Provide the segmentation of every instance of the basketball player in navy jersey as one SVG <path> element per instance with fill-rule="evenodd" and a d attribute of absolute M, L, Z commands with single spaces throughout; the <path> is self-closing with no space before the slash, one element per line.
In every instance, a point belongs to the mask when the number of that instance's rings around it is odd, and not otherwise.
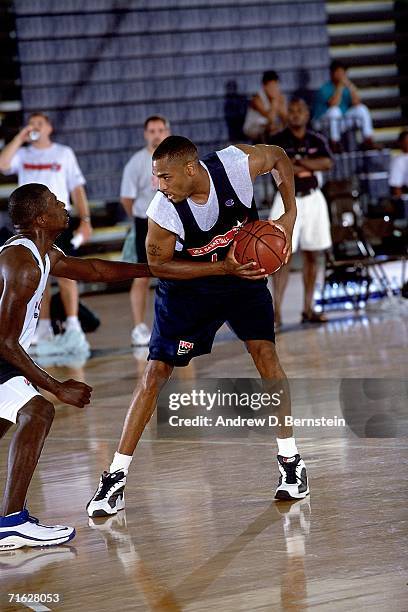
<path fill-rule="evenodd" d="M 245 222 L 258 218 L 253 195 L 253 183 L 258 175 L 272 172 L 279 186 L 285 209 L 284 214 L 274 223 L 284 232 L 286 239 L 285 253 L 287 262 L 290 256 L 292 232 L 296 217 L 296 206 L 292 165 L 282 148 L 271 145 L 243 145 L 231 146 L 199 160 L 197 149 L 191 141 L 179 136 L 170 136 L 161 143 L 153 154 L 153 173 L 159 180 L 159 190 L 148 208 L 149 226 L 146 242 L 149 266 L 154 275 L 160 277 L 156 294 L 154 323 L 149 349 L 149 360 L 141 382 L 136 389 L 125 422 L 119 446 L 109 470 L 102 474 L 97 490 L 86 507 L 90 517 L 111 515 L 124 508 L 124 488 L 128 471 L 136 445 L 155 409 L 158 395 L 176 366 L 186 366 L 193 357 L 210 352 L 216 332 L 225 321 L 245 344 L 264 382 L 279 380 L 285 391 L 281 413 L 290 415 L 290 402 L 287 380 L 279 362 L 274 343 L 274 319 L 272 301 L 265 277 L 251 281 L 230 275 L 225 266 L 235 234 Z M 305 497 L 309 492 L 305 465 L 298 452 L 292 430 L 283 423 L 279 426 L 278 449 L 279 484 L 275 494 L 276 499 L 299 499 Z"/>

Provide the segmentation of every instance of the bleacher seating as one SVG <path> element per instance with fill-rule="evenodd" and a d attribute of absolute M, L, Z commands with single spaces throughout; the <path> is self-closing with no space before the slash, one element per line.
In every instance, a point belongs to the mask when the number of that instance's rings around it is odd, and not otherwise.
<path fill-rule="evenodd" d="M 225 145 L 229 138 L 224 116 L 225 85 L 231 79 L 236 80 L 240 92 L 249 95 L 259 89 L 261 72 L 271 68 L 278 69 L 284 90 L 289 93 L 299 88 L 299 71 L 308 70 L 310 88 L 315 90 L 325 77 L 329 60 L 325 0 L 292 1 L 212 0 L 206 3 L 182 0 L 169 3 L 164 0 L 119 2 L 112 0 L 84 2 L 72 0 L 63 3 L 19 0 L 15 4 L 19 57 L 21 65 L 22 99 L 25 112 L 40 109 L 48 111 L 57 128 L 58 140 L 74 147 L 87 178 L 90 197 L 113 198 L 118 196 L 120 176 L 125 162 L 135 149 L 143 145 L 142 125 L 147 115 L 159 112 L 169 117 L 174 133 L 185 135 L 198 143 L 202 154 Z"/>

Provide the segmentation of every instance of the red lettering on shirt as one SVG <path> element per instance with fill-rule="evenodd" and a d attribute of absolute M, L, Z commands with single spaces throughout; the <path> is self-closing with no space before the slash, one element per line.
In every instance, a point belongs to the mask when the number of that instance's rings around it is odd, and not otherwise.
<path fill-rule="evenodd" d="M 29 170 L 45 170 L 60 171 L 61 169 L 61 164 L 56 163 L 58 162 L 52 162 L 54 163 L 44 164 L 36 164 L 24 163 L 23 165 L 24 169 Z"/>
<path fill-rule="evenodd" d="M 208 244 L 201 247 L 191 248 L 187 249 L 188 253 L 192 256 L 200 256 L 205 255 L 217 249 L 217 248 L 224 247 L 230 244 L 240 229 L 243 223 L 241 223 L 229 230 L 224 234 L 215 236 Z"/>

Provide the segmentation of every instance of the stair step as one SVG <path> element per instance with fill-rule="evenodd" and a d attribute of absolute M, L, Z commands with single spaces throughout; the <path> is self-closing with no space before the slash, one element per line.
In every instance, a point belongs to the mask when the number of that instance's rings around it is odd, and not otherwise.
<path fill-rule="evenodd" d="M 359 66 L 353 67 L 348 70 L 348 76 L 353 80 L 359 78 L 379 77 L 383 77 L 398 76 L 398 68 L 393 64 L 388 65 L 377 66 Z"/>
<path fill-rule="evenodd" d="M 328 30 L 330 39 L 335 36 L 346 34 L 359 34 L 363 36 L 370 33 L 395 33 L 395 25 L 393 19 L 388 21 L 382 21 L 366 23 L 351 24 L 346 22 L 342 24 L 338 24 L 330 25 L 329 23 Z"/>
<path fill-rule="evenodd" d="M 387 43 L 369 44 L 366 45 L 362 44 L 343 45 L 334 47 L 330 46 L 330 55 L 334 58 L 342 57 L 343 58 L 355 58 L 364 55 L 364 57 L 370 56 L 376 59 L 376 61 L 380 60 L 382 56 L 392 55 L 396 53 L 396 45 L 392 42 Z"/>
<path fill-rule="evenodd" d="M 379 33 L 375 32 L 369 33 L 356 33 L 332 35 L 330 37 L 330 46 L 343 46 L 351 44 L 357 44 L 355 45 L 364 44 L 389 43 L 402 41 L 404 38 L 404 34 L 399 34 L 394 31 Z"/>
<path fill-rule="evenodd" d="M 373 98 L 382 98 L 386 99 L 398 97 L 399 95 L 399 88 L 396 86 L 376 86 L 374 87 L 360 88 L 359 93 L 363 101 L 367 101 Z"/>
<path fill-rule="evenodd" d="M 21 101 L 17 100 L 10 100 L 8 101 L 1 101 L 0 104 L 0 111 L 3 112 L 12 112 L 21 111 L 22 109 L 22 105 Z"/>
<path fill-rule="evenodd" d="M 385 21 L 390 20 L 401 21 L 408 18 L 408 8 L 402 10 L 394 11 L 393 8 L 380 10 L 373 10 L 371 6 L 372 3 L 368 3 L 366 10 L 356 11 L 344 11 L 336 13 L 328 13 L 328 22 L 330 25 L 346 23 L 362 23 L 375 22 L 381 20 Z"/>
<path fill-rule="evenodd" d="M 381 119 L 373 121 L 374 128 L 396 128 L 400 131 L 402 129 L 406 126 L 406 123 L 402 117 L 401 118 L 401 115 L 399 119 Z"/>
<path fill-rule="evenodd" d="M 394 98 L 389 98 L 385 99 L 382 97 L 373 98 L 368 101 L 368 105 L 371 110 L 381 108 L 395 106 L 400 106 L 408 104 L 408 97 L 395 96 Z"/>
<path fill-rule="evenodd" d="M 374 109 L 371 111 L 371 115 L 374 121 L 379 120 L 402 120 L 401 111 L 400 107 L 393 107 L 391 108 Z"/>
<path fill-rule="evenodd" d="M 387 53 L 376 55 L 371 54 L 365 55 L 363 51 L 365 45 L 361 45 L 358 49 L 354 51 L 355 55 L 343 55 L 340 53 L 336 53 L 336 48 L 330 49 L 330 54 L 333 59 L 337 59 L 342 61 L 350 68 L 356 66 L 380 66 L 392 64 L 396 64 L 398 60 L 402 62 L 408 61 L 408 53 Z"/>
<path fill-rule="evenodd" d="M 11 193 L 18 187 L 17 183 L 6 183 L 4 184 L 0 184 L 0 199 L 8 199 Z"/>
<path fill-rule="evenodd" d="M 387 127 L 383 128 L 374 128 L 374 137 L 375 141 L 383 143 L 394 143 L 397 139 L 401 130 L 400 127 Z"/>
<path fill-rule="evenodd" d="M 353 83 L 356 85 L 359 90 L 365 87 L 385 86 L 398 85 L 404 83 L 408 81 L 408 76 L 401 76 L 403 77 L 397 75 L 393 76 L 381 76 L 375 77 L 375 76 L 359 78 L 352 78 Z"/>
<path fill-rule="evenodd" d="M 330 16 L 345 13 L 351 13 L 366 12 L 368 9 L 372 12 L 386 11 L 393 10 L 393 0 L 375 2 L 371 1 L 351 1 L 331 2 L 326 2 L 326 8 L 327 12 Z"/>

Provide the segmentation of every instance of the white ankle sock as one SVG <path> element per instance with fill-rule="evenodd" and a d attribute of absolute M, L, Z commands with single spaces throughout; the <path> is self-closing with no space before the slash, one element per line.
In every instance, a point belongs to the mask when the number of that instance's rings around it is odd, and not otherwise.
<path fill-rule="evenodd" d="M 118 470 L 122 470 L 127 474 L 132 460 L 132 456 L 121 454 L 115 451 L 114 457 L 109 469 L 110 473 L 112 473 Z"/>
<path fill-rule="evenodd" d="M 65 329 L 66 331 L 73 330 L 81 330 L 81 328 L 79 320 L 77 316 L 68 316 L 66 319 L 65 325 Z"/>
<path fill-rule="evenodd" d="M 278 454 L 284 457 L 291 457 L 297 454 L 298 452 L 294 436 L 289 438 L 276 438 L 278 446 Z"/>
<path fill-rule="evenodd" d="M 51 320 L 49 319 L 39 319 L 36 330 L 36 333 L 40 336 L 41 336 L 49 334 L 53 334 L 53 330 L 51 324 Z"/>

